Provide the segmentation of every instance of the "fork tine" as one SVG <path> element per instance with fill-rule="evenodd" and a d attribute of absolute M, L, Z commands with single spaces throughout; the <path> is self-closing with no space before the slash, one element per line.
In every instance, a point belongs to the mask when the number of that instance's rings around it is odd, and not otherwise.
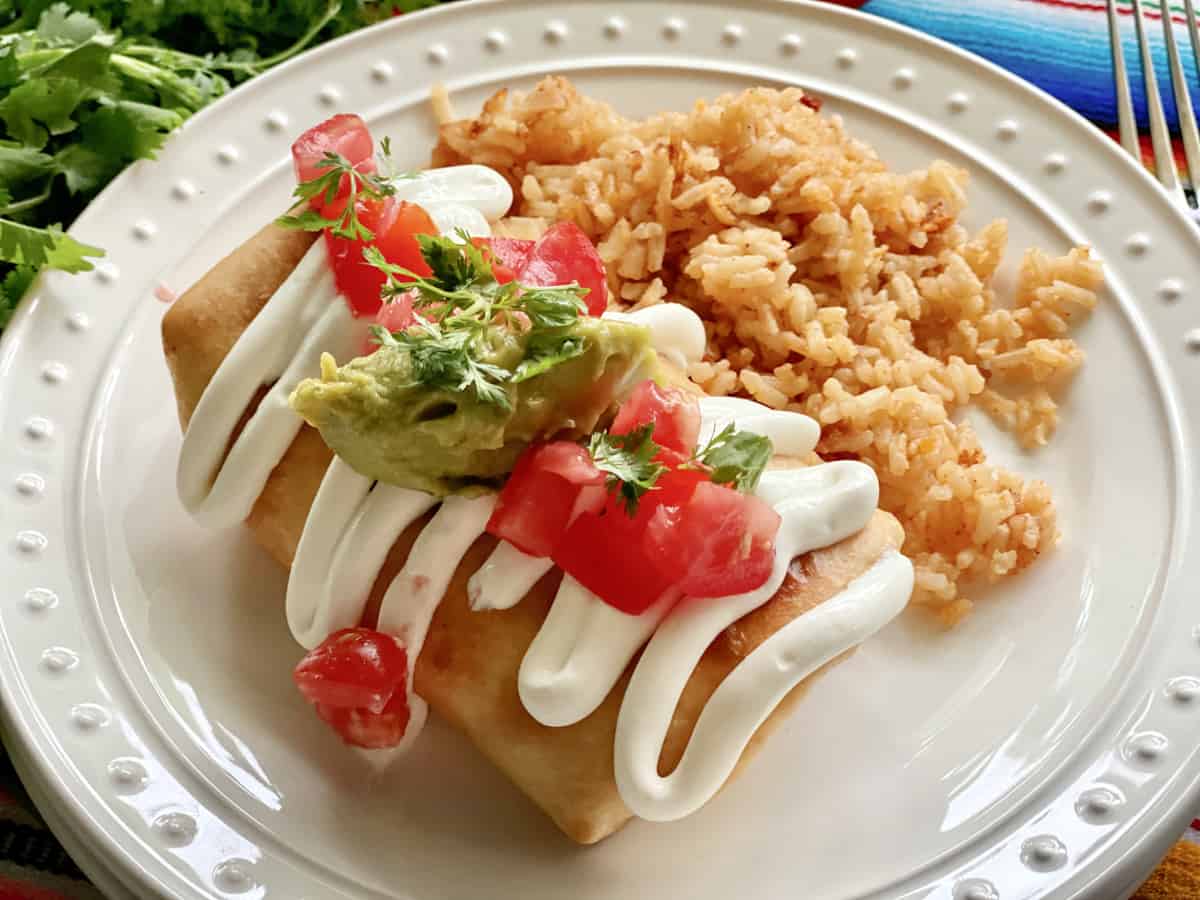
<path fill-rule="evenodd" d="M 1117 100 L 1120 141 L 1123 147 L 1131 156 L 1140 161 L 1141 156 L 1135 117 L 1132 104 L 1130 86 L 1124 58 L 1116 0 L 1107 0 L 1108 23 L 1116 94 Z"/>
<path fill-rule="evenodd" d="M 1184 148 L 1189 183 L 1194 191 L 1200 183 L 1200 137 L 1188 87 L 1188 83 L 1177 46 L 1168 0 L 1160 0 L 1160 9 L 1171 77 L 1172 91 L 1175 101 L 1180 130 Z M 1193 43 L 1193 54 L 1197 49 Z"/>
<path fill-rule="evenodd" d="M 1185 6 L 1185 16 L 1187 23 L 1193 59 L 1198 73 L 1200 71 L 1200 33 L 1198 33 L 1196 16 L 1193 4 L 1193 0 L 1184 0 Z"/>
<path fill-rule="evenodd" d="M 1169 132 L 1163 109 L 1155 71 L 1144 24 L 1142 0 L 1133 0 L 1134 15 L 1149 121 L 1157 178 L 1175 199 L 1183 196 L 1176 172 Z"/>

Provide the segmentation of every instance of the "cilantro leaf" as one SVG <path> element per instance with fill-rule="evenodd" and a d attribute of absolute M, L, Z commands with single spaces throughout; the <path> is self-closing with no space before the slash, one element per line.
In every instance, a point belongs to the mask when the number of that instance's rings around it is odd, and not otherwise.
<path fill-rule="evenodd" d="M 112 158 L 79 143 L 71 143 L 54 156 L 53 162 L 55 171 L 63 176 L 70 194 L 87 193 L 95 190 L 120 171 L 121 163 L 115 162 Z"/>
<path fill-rule="evenodd" d="M 35 149 L 18 146 L 10 143 L 0 142 L 0 183 L 9 187 L 52 172 L 53 164 L 52 157 Z"/>
<path fill-rule="evenodd" d="M 275 224 L 285 228 L 309 231 L 321 231 L 329 226 L 329 220 L 311 208 L 307 208 L 296 214 L 286 214 L 276 218 Z"/>
<path fill-rule="evenodd" d="M 17 54 L 18 45 L 19 41 L 13 36 L 0 36 L 0 88 L 5 88 L 17 83 L 20 79 L 21 69 Z"/>
<path fill-rule="evenodd" d="M 122 100 L 102 106 L 82 122 L 82 135 L 86 146 L 123 161 L 131 161 L 142 158 L 152 158 L 169 133 L 183 121 L 183 116 L 175 111 L 133 101 Z"/>
<path fill-rule="evenodd" d="M 716 483 L 729 484 L 744 493 L 753 492 L 773 454 L 773 445 L 768 437 L 746 431 L 737 431 L 731 423 L 710 440 L 703 450 L 697 452 L 695 458 L 711 469 L 711 480 Z"/>
<path fill-rule="evenodd" d="M 72 11 L 68 3 L 60 2 L 52 5 L 41 14 L 35 32 L 38 37 L 50 43 L 76 44 L 84 42 L 101 33 L 103 29 L 99 22 L 82 11 Z"/>
<path fill-rule="evenodd" d="M 445 236 L 420 234 L 416 236 L 424 260 L 431 270 L 429 280 L 443 291 L 454 292 L 488 280 L 494 280 L 491 267 L 481 250 L 475 246 L 464 232 L 461 242 Z"/>
<path fill-rule="evenodd" d="M 0 329 L 4 328 L 8 323 L 18 303 L 31 284 L 36 274 L 36 270 L 29 266 L 18 266 L 9 271 L 0 283 Z"/>
<path fill-rule="evenodd" d="M 388 262 L 376 246 L 367 246 L 362 253 L 365 261 L 387 275 L 382 294 L 385 299 L 410 293 L 419 326 L 377 340 L 406 348 L 412 359 L 414 383 L 473 392 L 480 401 L 510 409 L 510 393 L 501 386 L 526 381 L 586 352 L 584 339 L 570 329 L 586 311 L 578 285 L 544 287 L 497 283 L 488 255 L 462 231 L 456 236 L 416 235 L 429 273 L 428 277 Z M 481 361 L 488 354 L 499 331 L 506 329 L 525 340 L 522 358 L 511 370 Z"/>
<path fill-rule="evenodd" d="M 109 64 L 115 39 L 113 35 L 98 35 L 59 53 L 50 54 L 46 61 L 34 65 L 24 71 L 23 75 L 25 79 L 46 78 L 69 78 L 107 88 L 114 86 L 115 82 L 109 70 Z"/>
<path fill-rule="evenodd" d="M 552 329 L 570 326 L 586 313 L 586 305 L 583 299 L 583 289 L 573 283 L 570 285 L 539 288 L 526 288 L 521 300 L 521 308 L 529 317 L 534 327 Z"/>
<path fill-rule="evenodd" d="M 402 347 L 407 352 L 414 384 L 457 392 L 470 391 L 483 403 L 496 406 L 506 411 L 512 409 L 509 394 L 500 384 L 509 379 L 509 372 L 502 367 L 481 361 L 470 351 L 471 333 L 463 330 L 446 330 L 438 323 L 418 317 L 416 325 L 407 331 L 392 334 L 377 325 L 372 329 L 376 340 L 384 346 Z"/>
<path fill-rule="evenodd" d="M 607 474 L 607 487 L 610 493 L 614 493 L 631 518 L 635 513 L 641 497 L 653 487 L 666 468 L 654 458 L 663 448 L 653 440 L 654 423 L 650 422 L 625 434 L 613 434 L 609 432 L 595 432 L 589 439 L 588 450 L 596 467 Z"/>
<path fill-rule="evenodd" d="M 78 126 L 71 115 L 87 93 L 87 88 L 78 80 L 62 78 L 40 78 L 22 83 L 11 90 L 0 102 L 0 118 L 4 123 L 9 134 L 28 148 L 41 151 L 51 135 L 67 134 Z"/>
<path fill-rule="evenodd" d="M 90 271 L 93 267 L 88 258 L 104 256 L 104 250 L 83 244 L 63 232 L 59 226 L 52 225 L 46 228 L 38 228 L 0 218 L 0 260 L 20 266 L 42 267 L 46 265 L 69 272 Z"/>

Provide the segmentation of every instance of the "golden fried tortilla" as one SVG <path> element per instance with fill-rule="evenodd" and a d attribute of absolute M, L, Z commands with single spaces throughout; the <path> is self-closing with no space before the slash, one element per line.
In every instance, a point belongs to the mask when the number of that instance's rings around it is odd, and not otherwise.
<path fill-rule="evenodd" d="M 572 839 L 588 845 L 618 830 L 631 816 L 617 793 L 613 770 L 614 731 L 628 671 L 598 709 L 585 720 L 563 729 L 538 724 L 524 709 L 517 693 L 517 675 L 522 657 L 546 615 L 561 576 L 556 570 L 542 579 L 518 606 L 506 611 L 471 612 L 467 599 L 467 580 L 489 554 L 496 540 L 485 534 L 467 552 L 435 616 L 415 670 L 415 688 L 435 712 L 459 729 Z M 172 305 L 162 321 L 164 351 L 174 382 L 181 423 L 185 426 L 206 385 L 241 333 L 311 245 L 314 235 L 267 226 L 218 264 Z M 886 548 L 899 548 L 904 535 L 896 519 L 878 510 L 866 529 L 841 543 L 804 556 L 772 600 L 735 624 L 710 646 L 688 683 L 670 729 L 659 765 L 668 772 L 678 761 L 705 702 L 738 661 L 785 624 L 834 595 L 871 566 Z M 317 432 L 306 425 L 270 477 L 246 522 L 256 538 L 281 565 L 290 566 L 310 506 L 332 455 Z M 405 560 L 424 519 L 410 527 L 393 548 L 372 592 L 372 610 Z M 762 725 L 741 759 L 739 768 L 805 687 L 801 683 Z"/>

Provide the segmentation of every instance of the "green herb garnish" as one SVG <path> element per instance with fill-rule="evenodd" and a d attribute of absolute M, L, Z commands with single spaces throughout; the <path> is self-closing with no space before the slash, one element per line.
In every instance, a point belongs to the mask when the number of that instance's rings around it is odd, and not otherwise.
<path fill-rule="evenodd" d="M 654 459 L 663 448 L 653 440 L 654 423 L 650 422 L 625 434 L 613 434 L 609 432 L 597 432 L 590 436 L 587 449 L 596 467 L 607 474 L 606 484 L 609 491 L 617 496 L 629 517 L 635 515 L 639 501 L 645 493 L 653 489 L 659 477 L 666 471 L 666 467 Z"/>
<path fill-rule="evenodd" d="M 403 332 L 389 333 L 377 325 L 372 332 L 376 340 L 386 346 L 402 347 L 410 354 L 414 383 L 436 389 L 471 391 L 482 402 L 509 410 L 512 404 L 503 385 L 527 380 L 585 352 L 584 341 L 570 330 L 586 310 L 579 285 L 536 287 L 497 282 L 486 254 L 461 231 L 456 238 L 418 234 L 422 256 L 431 272 L 427 277 L 388 262 L 376 246 L 364 247 L 364 260 L 387 275 L 382 294 L 386 302 L 406 293 L 412 297 L 416 324 Z M 525 354 L 513 371 L 487 362 L 489 345 L 501 329 L 525 336 Z"/>
<path fill-rule="evenodd" d="M 276 224 L 285 228 L 319 231 L 328 229 L 333 235 L 350 240 L 371 241 L 376 235 L 358 219 L 357 201 L 362 198 L 381 200 L 396 193 L 395 180 L 415 177 L 414 173 L 396 173 L 392 164 L 390 139 L 384 137 L 377 155 L 380 163 L 379 172 L 361 172 L 346 157 L 334 152 L 327 152 L 319 167 L 320 173 L 310 180 L 299 183 L 293 191 L 294 199 L 305 204 L 315 198 L 321 198 L 324 204 L 331 204 L 339 193 L 344 178 L 349 189 L 343 212 L 336 218 L 327 218 L 315 209 L 306 208 L 296 214 L 286 214 L 276 218 Z"/>
<path fill-rule="evenodd" d="M 711 480 L 716 483 L 729 484 L 744 493 L 752 492 L 757 486 L 762 474 L 773 455 L 773 443 L 765 436 L 746 431 L 737 431 L 731 423 L 711 439 L 705 447 L 694 454 L 694 459 L 711 469 Z"/>
<path fill-rule="evenodd" d="M 431 388 L 458 391 L 472 390 L 481 401 L 508 410 L 511 406 L 508 395 L 500 385 L 508 379 L 509 373 L 501 367 L 479 361 L 471 351 L 471 343 L 475 335 L 468 329 L 446 329 L 440 323 L 418 317 L 415 324 L 407 331 L 391 333 L 380 326 L 372 326 L 372 334 L 381 345 L 405 348 L 410 357 L 414 382 Z"/>
<path fill-rule="evenodd" d="M 97 0 L 72 4 L 27 0 L 14 4 L 0 0 L 0 329 L 6 323 L 21 296 L 41 267 L 85 272 L 104 251 L 75 240 L 63 230 L 98 192 L 130 162 L 154 156 L 167 135 L 192 114 L 239 83 L 290 57 L 317 40 L 343 33 L 391 14 L 390 6 L 325 0 L 282 0 L 270 3 L 219 3 L 214 0 L 172 0 L 168 3 Z M 405 7 L 422 4 L 426 0 L 400 0 Z"/>
<path fill-rule="evenodd" d="M 13 274 L 28 269 L 30 281 L 34 270 L 43 266 L 49 266 L 68 272 L 89 271 L 92 267 L 87 257 L 103 256 L 103 251 L 98 248 L 80 243 L 56 226 L 45 228 L 36 228 L 0 218 L 0 258 L 15 265 Z"/>

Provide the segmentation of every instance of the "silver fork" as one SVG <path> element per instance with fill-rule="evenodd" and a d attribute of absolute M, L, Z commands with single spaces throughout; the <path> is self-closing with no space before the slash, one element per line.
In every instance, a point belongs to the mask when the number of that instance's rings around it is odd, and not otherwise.
<path fill-rule="evenodd" d="M 1179 127 L 1184 148 L 1187 172 L 1187 185 L 1181 184 L 1176 168 L 1168 125 L 1162 103 L 1145 28 L 1142 0 L 1133 0 L 1133 13 L 1145 92 L 1156 175 L 1174 200 L 1186 208 L 1195 208 L 1200 187 L 1200 137 L 1172 24 L 1168 0 L 1158 0 Z M 1107 0 L 1108 23 L 1117 101 L 1120 142 L 1125 150 L 1140 162 L 1141 156 L 1137 127 L 1121 42 L 1116 0 Z M 1192 0 L 1184 0 L 1192 56 L 1200 71 L 1200 38 Z"/>

